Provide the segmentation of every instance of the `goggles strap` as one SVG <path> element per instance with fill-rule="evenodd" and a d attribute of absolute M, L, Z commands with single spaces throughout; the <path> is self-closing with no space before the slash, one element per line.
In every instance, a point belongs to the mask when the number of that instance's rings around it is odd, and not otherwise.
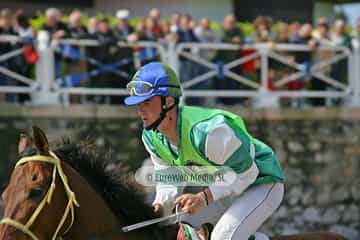
<path fill-rule="evenodd" d="M 160 124 L 165 118 L 166 117 L 166 113 L 176 106 L 177 106 L 178 102 L 178 100 L 179 99 L 175 98 L 175 103 L 169 107 L 166 106 L 166 98 L 165 96 L 161 96 L 161 112 L 159 118 L 153 122 L 153 123 L 146 127 L 144 128 L 147 130 L 156 130 L 157 128 Z"/>

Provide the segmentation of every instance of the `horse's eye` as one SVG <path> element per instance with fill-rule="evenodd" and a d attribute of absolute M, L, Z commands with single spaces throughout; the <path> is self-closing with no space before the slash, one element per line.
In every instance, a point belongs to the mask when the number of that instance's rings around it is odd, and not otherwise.
<path fill-rule="evenodd" d="M 36 181 L 37 179 L 37 174 L 34 174 L 32 177 L 32 181 Z"/>
<path fill-rule="evenodd" d="M 29 198 L 35 198 L 41 196 L 43 192 L 43 189 L 39 187 L 36 187 L 31 189 L 29 194 Z"/>

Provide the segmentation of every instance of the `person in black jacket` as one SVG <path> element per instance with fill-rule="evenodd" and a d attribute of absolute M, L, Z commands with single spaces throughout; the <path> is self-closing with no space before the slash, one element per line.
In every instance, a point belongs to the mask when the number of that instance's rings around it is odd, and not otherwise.
<path fill-rule="evenodd" d="M 42 25 L 41 30 L 47 31 L 49 33 L 51 41 L 63 39 L 66 36 L 67 32 L 67 27 L 61 20 L 61 13 L 58 9 L 54 8 L 48 8 L 45 13 L 45 23 Z M 62 58 L 60 54 L 56 53 L 55 56 L 55 76 L 56 78 L 60 77 L 61 73 L 62 65 Z"/>
<path fill-rule="evenodd" d="M 116 81 L 116 85 L 122 88 L 125 88 L 131 74 L 135 72 L 133 57 L 133 51 L 132 47 L 128 46 L 117 46 L 116 51 L 114 54 L 114 61 L 119 61 L 123 60 L 128 62 L 120 66 L 118 69 L 123 72 L 129 74 L 129 77 L 123 76 L 118 75 L 118 77 Z M 121 42 L 126 44 L 131 42 L 131 35 L 134 35 L 134 29 L 129 23 L 129 14 L 130 16 L 129 10 L 125 9 L 121 9 L 116 12 L 117 24 L 113 27 L 112 31 L 117 41 Z M 120 99 L 120 103 L 124 100 Z"/>
<path fill-rule="evenodd" d="M 50 8 L 46 10 L 45 15 L 45 23 L 42 25 L 41 30 L 44 30 L 50 33 L 51 40 L 58 40 L 64 38 L 67 32 L 67 27 L 61 20 L 61 13 L 58 9 L 54 8 Z"/>

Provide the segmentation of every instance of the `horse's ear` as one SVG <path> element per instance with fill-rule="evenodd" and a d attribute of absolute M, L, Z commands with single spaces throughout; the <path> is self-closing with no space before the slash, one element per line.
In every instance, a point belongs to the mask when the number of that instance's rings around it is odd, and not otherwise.
<path fill-rule="evenodd" d="M 18 154 L 20 154 L 25 151 L 25 150 L 30 143 L 31 142 L 29 137 L 25 134 L 22 133 L 21 132 L 19 141 L 18 146 Z"/>
<path fill-rule="evenodd" d="M 34 143 L 38 151 L 42 153 L 48 153 L 49 151 L 49 144 L 47 138 L 45 134 L 39 127 L 34 126 L 32 127 L 33 129 Z"/>

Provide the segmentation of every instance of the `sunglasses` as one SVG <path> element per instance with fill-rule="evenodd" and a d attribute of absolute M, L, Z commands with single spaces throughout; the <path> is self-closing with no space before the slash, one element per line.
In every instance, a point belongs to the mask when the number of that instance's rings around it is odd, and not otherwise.
<path fill-rule="evenodd" d="M 126 87 L 129 92 L 131 96 L 147 96 L 153 93 L 154 91 L 155 90 L 162 87 L 179 88 L 180 88 L 180 86 L 174 85 L 155 85 L 155 86 L 150 83 L 143 81 L 139 81 L 135 80 L 137 81 L 132 81 L 128 83 Z"/>

